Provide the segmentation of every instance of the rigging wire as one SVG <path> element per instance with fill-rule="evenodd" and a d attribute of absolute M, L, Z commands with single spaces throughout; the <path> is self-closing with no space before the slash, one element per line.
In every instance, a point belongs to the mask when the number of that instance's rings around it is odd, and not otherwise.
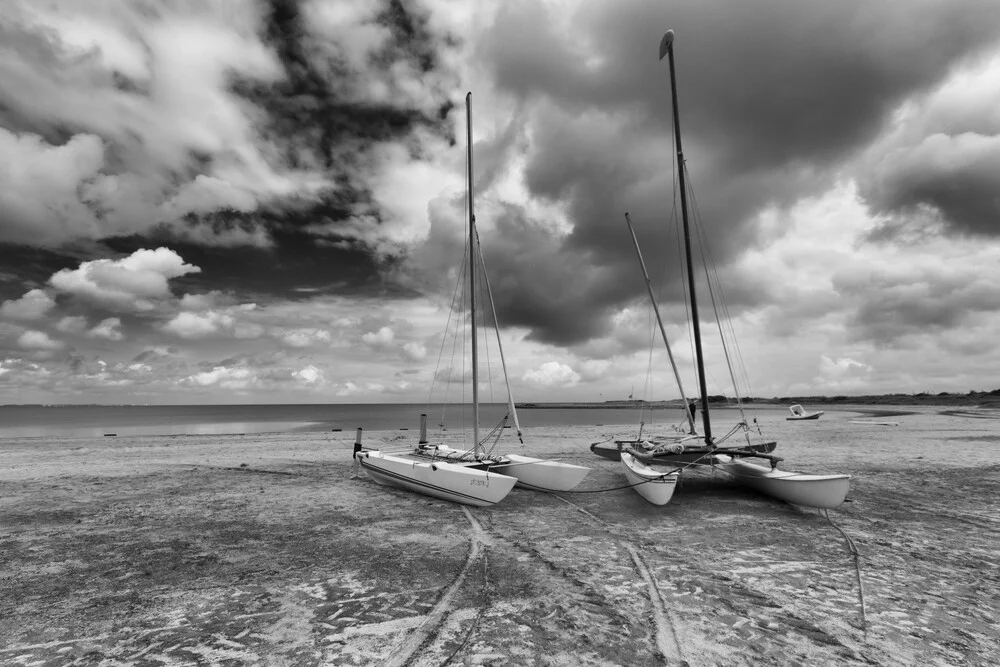
<path fill-rule="evenodd" d="M 460 298 L 460 292 L 464 283 L 466 261 L 462 265 L 457 275 L 444 332 L 442 336 L 440 349 L 434 372 L 432 376 L 427 398 L 427 404 L 424 411 L 430 413 L 430 407 L 433 403 L 433 395 L 449 333 L 452 329 L 453 317 L 456 311 L 456 301 Z M 453 347 L 445 381 L 445 388 L 441 408 L 440 427 L 444 426 L 447 403 L 447 394 L 454 366 L 455 346 L 457 342 L 457 318 L 455 318 L 455 332 L 452 337 Z"/>
<path fill-rule="evenodd" d="M 692 208 L 696 231 L 699 241 L 699 249 L 702 255 L 703 267 L 709 287 L 709 292 L 717 317 L 717 323 L 719 330 L 734 386 L 734 391 L 739 392 L 737 385 L 737 376 L 730 358 L 729 347 L 733 347 L 740 377 L 746 388 L 748 396 L 751 391 L 751 385 L 735 333 L 733 322 L 714 258 L 710 246 L 707 242 L 701 215 L 693 187 L 689 187 L 689 191 L 692 201 Z M 724 327 L 728 327 L 728 336 Z M 739 402 L 741 398 L 737 396 Z"/>

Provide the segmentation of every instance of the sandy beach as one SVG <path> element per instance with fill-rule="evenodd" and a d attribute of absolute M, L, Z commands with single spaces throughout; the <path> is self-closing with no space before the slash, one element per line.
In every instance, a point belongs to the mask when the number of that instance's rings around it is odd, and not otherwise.
<path fill-rule="evenodd" d="M 891 419 L 898 427 L 856 422 L 884 419 L 838 406 L 816 422 L 769 422 L 765 435 L 777 440 L 786 470 L 853 475 L 849 502 L 828 513 L 790 506 L 734 485 L 709 469 L 686 475 L 669 506 L 653 507 L 623 485 L 619 464 L 592 455 L 590 443 L 631 434 L 607 425 L 535 429 L 514 450 L 592 467 L 576 493 L 546 494 L 518 488 L 493 508 L 468 508 L 350 478 L 353 432 L 0 441 L 0 665 L 993 665 L 1000 661 L 1000 509 L 1000 412 L 925 406 Z M 415 443 L 414 431 L 364 433 L 365 445 L 398 448 Z M 459 433 L 447 433 L 444 441 L 457 446 Z"/>

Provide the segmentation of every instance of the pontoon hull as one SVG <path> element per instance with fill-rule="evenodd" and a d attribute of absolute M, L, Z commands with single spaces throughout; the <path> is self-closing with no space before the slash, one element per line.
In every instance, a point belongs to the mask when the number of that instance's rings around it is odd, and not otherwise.
<path fill-rule="evenodd" d="M 620 459 L 625 477 L 637 493 L 649 502 L 655 505 L 665 505 L 671 500 L 681 472 L 677 469 L 667 470 L 658 470 L 642 462 L 627 452 L 622 452 Z"/>
<path fill-rule="evenodd" d="M 512 454 L 506 454 L 490 459 L 484 460 L 483 467 L 487 465 L 491 471 L 514 477 L 525 487 L 537 490 L 550 491 L 567 491 L 578 485 L 588 473 L 590 469 L 582 466 Z M 472 463 L 476 462 L 469 451 L 456 449 L 445 445 L 424 445 L 416 450 L 415 454 L 422 457 L 431 457 L 435 460 L 444 459 L 452 461 L 466 460 Z"/>
<path fill-rule="evenodd" d="M 814 475 L 784 471 L 758 465 L 742 460 L 726 456 L 720 456 L 718 468 L 740 483 L 761 492 L 789 503 L 825 509 L 837 508 L 845 501 L 850 485 L 850 475 L 843 474 L 827 475 Z"/>
<path fill-rule="evenodd" d="M 516 478 L 494 472 L 488 472 L 464 465 L 440 461 L 432 462 L 386 454 L 376 450 L 359 454 L 359 464 L 376 483 L 407 490 L 448 501 L 479 507 L 491 506 L 504 498 L 517 482 Z"/>
<path fill-rule="evenodd" d="M 586 477 L 590 469 L 586 467 L 560 462 L 528 457 L 512 454 L 508 454 L 503 457 L 511 461 L 511 465 L 505 465 L 496 466 L 492 469 L 516 478 L 520 484 L 532 489 L 548 491 L 566 491 L 575 487 Z"/>

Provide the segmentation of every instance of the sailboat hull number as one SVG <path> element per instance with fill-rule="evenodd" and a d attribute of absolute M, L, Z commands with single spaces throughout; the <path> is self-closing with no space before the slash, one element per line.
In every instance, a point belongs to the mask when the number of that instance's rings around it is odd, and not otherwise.
<path fill-rule="evenodd" d="M 476 486 L 489 487 L 489 480 L 482 480 L 474 479 L 470 481 L 472 486 Z"/>

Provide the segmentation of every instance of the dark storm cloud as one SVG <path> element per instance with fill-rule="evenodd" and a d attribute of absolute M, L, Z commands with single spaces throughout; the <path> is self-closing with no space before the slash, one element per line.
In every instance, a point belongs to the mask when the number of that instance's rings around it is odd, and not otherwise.
<path fill-rule="evenodd" d="M 934 213 L 946 223 L 949 231 L 984 236 L 1000 236 L 1000 140 L 1000 126 L 992 137 L 976 133 L 965 133 L 955 136 L 933 135 L 916 147 L 898 151 L 888 158 L 864 189 L 865 196 L 877 212 L 889 214 L 893 219 L 885 225 L 897 234 L 913 229 L 912 220 Z"/>
<path fill-rule="evenodd" d="M 681 299 L 676 242 L 666 228 L 672 203 L 672 158 L 670 97 L 667 62 L 657 62 L 656 48 L 665 29 L 674 29 L 685 153 L 696 196 L 694 208 L 715 261 L 723 268 L 741 249 L 757 243 L 752 217 L 767 206 L 783 206 L 829 187 L 837 167 L 878 135 L 899 103 L 936 85 L 956 66 L 995 43 L 1000 30 L 1000 5 L 982 0 L 963 2 L 873 2 L 804 3 L 785 0 L 684 2 L 668 3 L 639 0 L 623 3 L 591 3 L 559 14 L 534 3 L 505 4 L 479 51 L 501 90 L 515 96 L 525 111 L 529 139 L 524 184 L 539 199 L 564 202 L 573 226 L 571 234 L 548 242 L 550 249 L 542 258 L 538 235 L 522 233 L 506 241 L 510 274 L 503 287 L 504 321 L 531 326 L 533 337 L 551 342 L 578 343 L 605 329 L 608 312 L 643 294 L 633 252 L 621 216 L 631 210 L 648 264 L 665 266 L 665 300 Z M 737 307 L 772 297 L 767 290 L 736 292 Z"/>
<path fill-rule="evenodd" d="M 264 29 L 265 41 L 277 52 L 287 77 L 273 85 L 250 82 L 236 86 L 239 91 L 268 113 L 264 131 L 285 146 L 285 157 L 293 164 L 304 160 L 320 162 L 349 183 L 352 169 L 357 167 L 356 154 L 365 152 L 375 142 L 405 138 L 418 125 L 447 136 L 449 128 L 443 121 L 452 105 L 447 92 L 441 90 L 437 108 L 430 110 L 390 102 L 368 103 L 351 98 L 346 92 L 360 78 L 368 75 L 367 71 L 359 71 L 336 52 L 323 52 L 313 48 L 322 36 L 311 32 L 302 13 L 301 0 L 271 0 Z M 437 67 L 436 45 L 426 26 L 427 18 L 418 7 L 392 0 L 382 2 L 374 21 L 390 30 L 391 38 L 369 56 L 368 66 L 385 72 L 399 62 L 408 61 L 421 72 L 428 73 Z"/>
<path fill-rule="evenodd" d="M 83 238 L 98 255 L 102 244 L 124 253 L 156 243 L 201 260 L 206 272 L 193 280 L 200 287 L 211 287 L 210 274 L 223 278 L 222 288 L 281 294 L 295 289 L 325 287 L 368 292 L 393 261 L 392 254 L 377 248 L 384 211 L 370 189 L 371 176 L 384 167 L 376 150 L 383 145 L 403 144 L 413 159 L 422 159 L 426 146 L 416 135 L 433 137 L 443 145 L 453 142 L 450 119 L 455 76 L 442 61 L 439 50 L 454 45 L 451 36 L 431 31 L 429 13 L 419 4 L 385 0 L 376 5 L 360 3 L 361 12 L 331 26 L 316 20 L 319 4 L 287 0 L 246 3 L 230 21 L 218 14 L 222 5 L 160 1 L 137 6 L 110 2 L 99 7 L 54 4 L 50 9 L 54 28 L 30 20 L 30 5 L 14 4 L 0 21 L 0 146 L 24 172 L 0 194 L 0 237 L 18 265 L 40 280 L 47 267 L 66 268 L 72 260 L 89 258 L 68 247 Z M 102 23 L 118 40 L 81 49 L 70 23 L 78 11 L 84 27 Z M 366 28 L 376 35 L 362 52 L 351 52 L 341 43 Z M 32 273 L 33 247 L 46 248 L 43 265 Z M 266 274 L 256 270 L 263 263 L 272 269 Z"/>

